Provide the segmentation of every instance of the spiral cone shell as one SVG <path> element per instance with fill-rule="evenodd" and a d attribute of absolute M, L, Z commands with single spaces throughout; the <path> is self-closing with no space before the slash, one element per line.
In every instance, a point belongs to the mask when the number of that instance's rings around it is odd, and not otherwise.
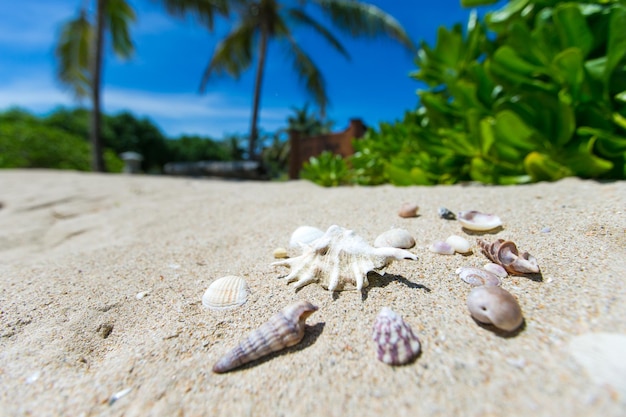
<path fill-rule="evenodd" d="M 213 368 L 214 373 L 224 373 L 269 354 L 297 344 L 301 341 L 304 336 L 306 319 L 319 308 L 307 301 L 299 301 L 286 307 L 261 326 L 252 332 L 241 342 L 217 361 Z"/>

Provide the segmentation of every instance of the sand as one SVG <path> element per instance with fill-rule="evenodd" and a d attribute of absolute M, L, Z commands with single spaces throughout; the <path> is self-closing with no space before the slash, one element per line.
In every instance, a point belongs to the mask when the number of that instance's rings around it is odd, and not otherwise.
<path fill-rule="evenodd" d="M 622 416 L 626 414 L 626 249 L 626 182 L 597 182 L 572 178 L 557 182 L 518 186 L 356 187 L 325 189 L 304 181 L 281 183 L 94 174 L 38 170 L 0 170 L 0 384 L 0 414 L 8 416 L 177 416 L 418 416 Z M 296 291 L 279 278 L 289 271 L 272 265 L 274 248 L 288 246 L 290 235 L 301 224 L 325 229 L 334 223 L 352 229 L 369 241 L 392 226 L 407 228 L 418 242 L 412 250 L 420 260 L 395 262 L 379 274 L 370 274 L 370 286 L 366 290 L 331 293 L 314 283 Z M 511 336 L 477 324 L 469 315 L 464 301 L 471 288 L 453 273 L 459 265 L 482 266 L 487 260 L 475 247 L 476 238 L 511 239 L 539 260 L 543 280 L 507 277 L 502 285 L 518 299 L 526 321 L 523 328 Z M 233 372 L 217 375 L 210 368 L 228 349 L 286 305 L 303 298 L 320 307 L 308 320 L 304 340 L 298 345 Z M 401 315 L 421 339 L 423 352 L 413 364 L 390 368 L 377 360 L 370 330 L 377 314 L 386 305 Z M 202 308 L 201 297 L 211 281 L 226 275 L 244 276 L 252 290 L 247 302 L 237 309 L 215 312 Z M 479 236 L 464 234 L 458 222 L 439 219 L 437 209 L 443 206 L 455 211 L 473 209 L 499 214 L 504 223 L 503 231 Z M 474 244 L 474 255 L 443 256 L 428 252 L 428 244 L 453 234 L 463 235 Z M 396 213 L 404 201 L 420 204 L 420 217 L 402 220 Z M 290 256 L 298 256 L 300 249 L 288 248 Z"/>

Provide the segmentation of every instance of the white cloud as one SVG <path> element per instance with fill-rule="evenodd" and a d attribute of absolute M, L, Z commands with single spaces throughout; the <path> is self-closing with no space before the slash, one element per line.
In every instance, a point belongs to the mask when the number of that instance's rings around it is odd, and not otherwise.
<path fill-rule="evenodd" d="M 111 113 L 127 110 L 140 117 L 150 117 L 168 136 L 175 136 L 182 133 L 195 134 L 207 134 L 218 139 L 228 133 L 246 133 L 250 122 L 250 100 L 243 101 L 236 98 L 217 93 L 202 96 L 189 93 L 160 93 L 111 87 L 103 89 L 103 103 L 104 111 Z M 0 109 L 18 106 L 40 114 L 48 112 L 60 105 L 71 106 L 76 104 L 71 95 L 58 87 L 50 76 L 38 76 L 6 81 L 0 85 Z M 286 108 L 261 108 L 261 129 L 272 131 L 284 125 L 287 116 L 291 110 Z"/>

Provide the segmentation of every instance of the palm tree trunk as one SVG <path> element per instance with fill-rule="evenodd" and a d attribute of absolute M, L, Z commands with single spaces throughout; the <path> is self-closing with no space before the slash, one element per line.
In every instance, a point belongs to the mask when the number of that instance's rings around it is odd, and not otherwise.
<path fill-rule="evenodd" d="M 258 137 L 258 115 L 260 103 L 261 87 L 267 50 L 267 46 L 269 34 L 266 25 L 262 24 L 261 27 L 261 31 L 259 43 L 259 58 L 256 75 L 253 102 L 253 107 L 249 141 L 249 154 L 248 156 L 250 160 L 257 160 L 256 149 L 256 144 Z"/>
<path fill-rule="evenodd" d="M 91 96 L 92 100 L 92 109 L 90 121 L 91 160 L 91 166 L 93 171 L 98 172 L 105 172 L 106 170 L 103 155 L 103 149 L 101 139 L 101 105 L 100 101 L 101 83 L 101 77 L 103 54 L 103 48 L 104 28 L 105 22 L 104 17 L 107 0 L 97 0 L 96 23 L 94 43 L 94 52 L 91 71 L 92 75 L 91 86 L 92 92 Z"/>

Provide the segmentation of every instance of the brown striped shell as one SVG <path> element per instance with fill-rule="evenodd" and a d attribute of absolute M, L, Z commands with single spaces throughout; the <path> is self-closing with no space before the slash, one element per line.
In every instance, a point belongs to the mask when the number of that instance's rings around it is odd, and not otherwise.
<path fill-rule="evenodd" d="M 224 373 L 269 354 L 297 344 L 301 341 L 304 336 L 306 319 L 319 308 L 309 302 L 302 300 L 288 306 L 272 317 L 265 323 L 253 331 L 241 342 L 217 361 L 213 368 L 214 373 Z"/>
<path fill-rule="evenodd" d="M 539 273 L 540 271 L 536 258 L 535 258 L 527 252 L 520 254 L 518 249 L 515 243 L 511 241 L 506 241 L 503 239 L 498 239 L 491 243 L 479 239 L 478 243 L 481 248 L 483 253 L 488 259 L 497 264 L 502 266 L 509 273 L 518 275 Z"/>
<path fill-rule="evenodd" d="M 383 362 L 390 365 L 403 365 L 412 361 L 419 353 L 421 349 L 421 345 L 419 339 L 413 332 L 410 326 L 396 313 L 391 309 L 387 307 L 383 307 L 380 312 L 375 321 L 372 338 L 376 344 L 377 348 L 376 354 L 378 359 Z"/>

